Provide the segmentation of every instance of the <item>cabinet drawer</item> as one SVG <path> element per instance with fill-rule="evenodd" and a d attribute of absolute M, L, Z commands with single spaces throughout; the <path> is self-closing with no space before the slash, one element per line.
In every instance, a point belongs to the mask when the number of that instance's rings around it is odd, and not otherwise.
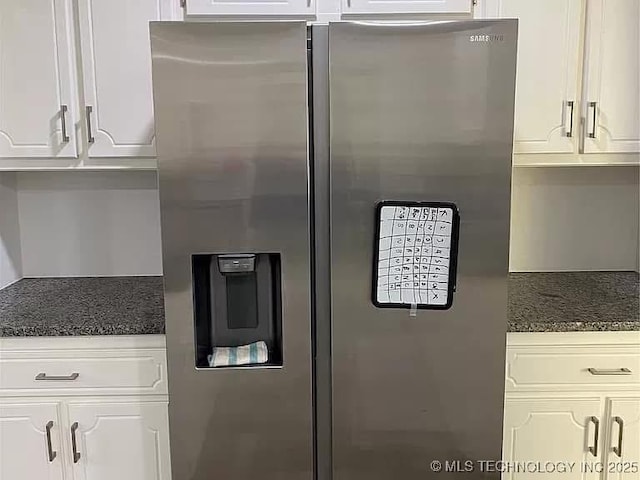
<path fill-rule="evenodd" d="M 599 348 L 589 351 L 572 352 L 566 348 L 549 348 L 532 350 L 528 348 L 512 349 L 508 352 L 507 363 L 507 390 L 514 391 L 538 387 L 551 386 L 558 388 L 609 386 L 613 385 L 626 386 L 637 388 L 640 384 L 640 351 L 627 351 L 623 348 L 608 347 L 610 348 Z"/>
<path fill-rule="evenodd" d="M 79 352 L 63 351 L 8 352 L 0 357 L 0 396 L 9 396 L 43 394 L 69 395 L 78 394 L 128 394 L 132 393 L 167 394 L 166 373 L 166 363 L 164 351 L 160 350 L 134 351 L 107 351 L 89 352 L 84 350 Z"/>

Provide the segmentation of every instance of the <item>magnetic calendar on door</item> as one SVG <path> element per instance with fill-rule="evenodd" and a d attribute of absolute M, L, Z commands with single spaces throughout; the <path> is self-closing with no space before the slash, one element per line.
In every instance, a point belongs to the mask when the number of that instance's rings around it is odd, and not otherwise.
<path fill-rule="evenodd" d="M 451 307 L 456 284 L 456 277 L 459 219 L 458 209 L 455 204 L 447 202 L 418 202 L 384 201 L 377 204 L 376 213 L 376 229 L 374 258 L 372 301 L 379 308 L 447 309 Z"/>

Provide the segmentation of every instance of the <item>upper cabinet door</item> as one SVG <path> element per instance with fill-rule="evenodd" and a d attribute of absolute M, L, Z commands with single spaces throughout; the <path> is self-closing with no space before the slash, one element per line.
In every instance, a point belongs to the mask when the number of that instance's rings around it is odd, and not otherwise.
<path fill-rule="evenodd" d="M 76 157 L 73 114 L 75 110 L 72 93 L 72 85 L 70 25 L 67 0 L 21 0 L 17 1 L 1 0 L 0 5 L 0 157 Z"/>
<path fill-rule="evenodd" d="M 472 8 L 472 0 L 369 0 L 341 0 L 341 8 L 343 14 L 382 14 L 437 13 L 470 13 Z"/>
<path fill-rule="evenodd" d="M 586 115 L 585 130 L 585 152 L 640 152 L 640 0 L 588 0 L 587 68 L 586 103 L 583 109 Z"/>
<path fill-rule="evenodd" d="M 579 108 L 578 101 L 579 68 L 580 64 L 579 44 L 581 28 L 581 0 L 501 0 L 500 5 L 500 17 L 519 18 L 519 32 L 515 113 L 514 153 L 572 153 L 577 150 Z"/>
<path fill-rule="evenodd" d="M 272 16 L 286 16 L 291 15 L 308 16 L 310 17 L 315 15 L 316 7 L 316 0 L 262 0 L 258 1 L 252 0 L 186 0 L 186 11 L 187 15 L 223 15 Z"/>
<path fill-rule="evenodd" d="M 79 0 L 80 28 L 80 44 L 82 53 L 85 102 L 84 118 L 89 157 L 155 156 L 155 142 L 153 110 L 149 29 L 148 22 L 170 18 L 166 0 Z"/>

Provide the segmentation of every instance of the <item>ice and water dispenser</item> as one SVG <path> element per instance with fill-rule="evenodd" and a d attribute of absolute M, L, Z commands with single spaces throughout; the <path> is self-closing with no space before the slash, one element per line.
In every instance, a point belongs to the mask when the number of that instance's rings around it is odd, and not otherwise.
<path fill-rule="evenodd" d="M 225 254 L 196 255 L 192 256 L 193 268 L 194 302 L 196 345 L 196 364 L 198 368 L 221 367 L 282 366 L 282 319 L 280 253 Z"/>

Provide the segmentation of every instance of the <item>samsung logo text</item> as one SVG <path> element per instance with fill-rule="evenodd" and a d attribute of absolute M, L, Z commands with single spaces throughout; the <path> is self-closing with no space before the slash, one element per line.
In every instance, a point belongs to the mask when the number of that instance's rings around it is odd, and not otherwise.
<path fill-rule="evenodd" d="M 502 42 L 504 39 L 504 35 L 500 34 L 498 35 L 472 35 L 469 37 L 469 41 L 472 42 Z"/>

